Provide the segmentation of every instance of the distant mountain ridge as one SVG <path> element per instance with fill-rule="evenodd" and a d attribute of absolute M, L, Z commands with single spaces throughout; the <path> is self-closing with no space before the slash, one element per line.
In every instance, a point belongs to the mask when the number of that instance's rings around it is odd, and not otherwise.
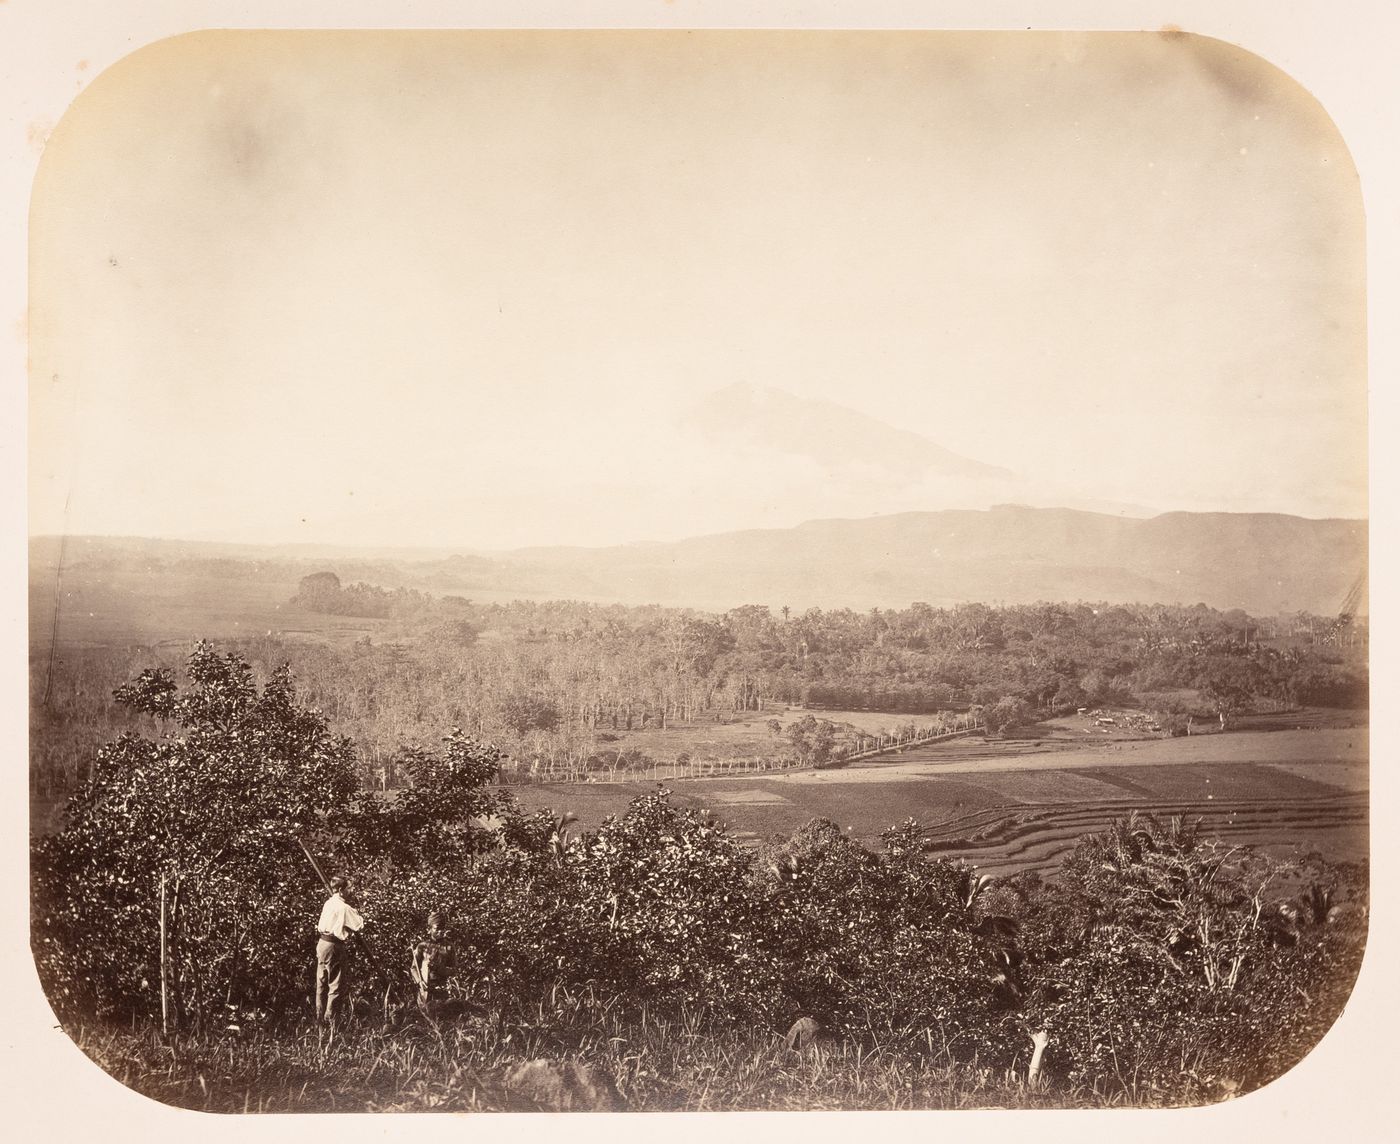
<path fill-rule="evenodd" d="M 1190 603 L 1268 613 L 1304 610 L 1324 614 L 1335 612 L 1367 560 L 1367 522 L 1358 520 L 1309 519 L 1278 514 L 1168 513 L 1143 519 L 1072 510 L 1003 505 L 992 509 L 904 513 L 858 520 L 814 520 L 790 529 L 749 530 L 638 548 L 521 550 L 508 556 L 542 570 L 571 571 L 634 600 L 724 607 L 745 602 L 832 607 L 904 606 L 916 600 L 942 605 L 969 600 L 1027 603 L 1042 600 Z"/>
<path fill-rule="evenodd" d="M 990 509 L 903 513 L 869 518 L 813 520 L 792 528 L 745 530 L 660 543 L 593 548 L 555 547 L 466 554 L 421 549 L 371 562 L 349 550 L 317 556 L 291 548 L 77 537 L 68 544 L 67 562 L 164 553 L 167 559 L 211 558 L 223 548 L 231 559 L 294 562 L 298 574 L 321 567 L 449 594 L 570 598 L 721 610 L 745 604 L 834 608 L 904 607 L 918 600 L 941 607 L 965 601 L 1014 604 L 1044 600 L 1195 604 L 1267 614 L 1302 611 L 1334 615 L 1367 564 L 1368 525 L 1365 520 L 1304 518 L 1284 515 L 1174 512 L 1139 518 L 1073 510 L 1004 505 Z M 58 545 L 53 538 L 36 538 L 31 543 L 31 578 L 54 561 Z"/>

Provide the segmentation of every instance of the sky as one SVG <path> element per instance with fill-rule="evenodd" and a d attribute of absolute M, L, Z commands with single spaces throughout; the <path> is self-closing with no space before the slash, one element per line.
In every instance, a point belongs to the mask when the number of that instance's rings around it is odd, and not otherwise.
<path fill-rule="evenodd" d="M 30 223 L 30 532 L 496 549 L 528 544 L 609 544 L 918 508 L 970 507 L 1005 492 L 925 478 L 891 482 L 877 455 L 809 455 L 757 439 L 738 408 L 731 437 L 715 430 L 714 394 L 741 383 L 798 399 L 819 419 L 852 410 L 1018 476 L 1028 502 L 1355 517 L 1367 515 L 1364 221 L 1355 169 L 1330 119 L 1302 88 L 1262 59 L 1214 40 L 1177 34 L 991 33 L 224 33 L 183 36 L 136 51 L 94 80 L 50 135 L 35 184 Z"/>

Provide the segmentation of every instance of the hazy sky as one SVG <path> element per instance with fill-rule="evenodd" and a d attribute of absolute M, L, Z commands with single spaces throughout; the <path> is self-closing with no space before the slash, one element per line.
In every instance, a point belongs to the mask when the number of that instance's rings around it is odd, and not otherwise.
<path fill-rule="evenodd" d="M 82 94 L 49 140 L 36 184 L 31 225 L 31 531 L 157 535 L 214 539 L 498 547 L 529 543 L 604 543 L 969 502 L 968 489 L 876 479 L 863 457 L 813 458 L 690 430 L 685 411 L 736 381 L 853 409 L 1024 477 L 1048 499 L 1345 516 L 1366 515 L 1363 221 L 1356 173 L 1330 120 L 1299 86 L 1253 55 L 1194 36 L 1010 33 L 207 33 L 162 42 L 121 61 Z"/>

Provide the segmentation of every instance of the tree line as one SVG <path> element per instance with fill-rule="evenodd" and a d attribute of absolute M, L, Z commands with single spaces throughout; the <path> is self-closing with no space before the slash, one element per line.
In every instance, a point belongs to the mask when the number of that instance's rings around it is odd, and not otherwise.
<path fill-rule="evenodd" d="M 241 653 L 263 670 L 295 657 L 306 697 L 359 743 L 362 782 L 381 786 L 401 783 L 394 759 L 397 744 L 455 725 L 500 744 L 520 768 L 574 776 L 614 767 L 626 751 L 638 769 L 656 761 L 628 743 L 629 732 L 746 718 L 789 705 L 817 712 L 876 711 L 891 714 L 891 724 L 973 710 L 991 732 L 1084 705 L 1135 705 L 1153 712 L 1164 728 L 1183 727 L 1191 716 L 1227 721 L 1256 703 L 1364 707 L 1368 688 L 1364 621 L 1351 620 L 1345 629 L 1306 615 L 1262 618 L 1196 606 L 1076 604 L 913 606 L 903 609 L 789 611 L 753 605 L 716 615 L 690 610 L 559 601 L 480 604 L 462 598 L 341 581 L 331 572 L 304 577 L 294 607 L 374 619 L 375 633 L 350 644 L 271 635 L 236 643 Z M 100 684 L 145 654 L 174 666 L 178 650 L 68 648 L 42 676 L 50 702 L 35 705 L 32 742 L 33 780 L 43 794 L 69 790 L 85 772 L 91 752 L 107 733 L 133 724 Z"/>

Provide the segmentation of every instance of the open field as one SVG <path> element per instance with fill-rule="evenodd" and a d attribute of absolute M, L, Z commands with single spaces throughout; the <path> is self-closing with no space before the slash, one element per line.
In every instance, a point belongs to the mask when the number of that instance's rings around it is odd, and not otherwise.
<path fill-rule="evenodd" d="M 697 759 L 772 758 L 791 753 L 791 742 L 773 733 L 768 724 L 774 719 L 785 727 L 808 716 L 834 723 L 847 725 L 869 735 L 887 734 L 908 724 L 923 728 L 935 722 L 937 716 L 865 711 L 824 710 L 774 705 L 761 711 L 739 712 L 719 710 L 706 713 L 690 723 L 673 723 L 664 730 L 657 727 L 614 732 L 616 739 L 603 745 L 605 750 L 638 750 L 664 764 L 672 764 L 682 753 Z"/>
<path fill-rule="evenodd" d="M 1201 819 L 1206 830 L 1234 843 L 1259 845 L 1281 855 L 1316 850 L 1335 860 L 1363 859 L 1368 851 L 1367 740 L 1365 730 L 1321 729 L 1299 731 L 1247 732 L 1089 747 L 1042 742 L 955 741 L 843 770 L 670 782 L 678 803 L 711 810 L 741 836 L 757 840 L 785 835 L 814 817 L 828 817 L 868 844 L 878 844 L 880 832 L 912 816 L 927 828 L 936 854 L 965 858 L 989 872 L 1055 868 L 1080 836 L 1134 810 Z M 652 783 L 626 782 L 520 788 L 516 793 L 527 806 L 573 810 L 587 829 L 624 810 L 630 799 L 655 788 Z"/>
<path fill-rule="evenodd" d="M 289 602 L 299 589 L 299 580 L 198 574 L 161 568 L 148 575 L 136 569 L 79 563 L 64 569 L 60 580 L 54 567 L 31 567 L 28 605 L 31 650 L 46 650 L 53 641 L 59 646 L 152 646 L 205 639 L 221 641 L 265 635 L 315 638 L 332 642 L 347 641 L 385 630 L 389 622 L 370 618 L 319 613 L 292 607 Z M 474 588 L 467 594 L 478 603 L 549 599 L 548 593 Z"/>
<path fill-rule="evenodd" d="M 153 646 L 169 642 L 190 643 L 199 638 L 232 639 L 272 634 L 284 636 L 307 635 L 329 640 L 354 639 L 381 629 L 384 622 L 361 618 L 318 614 L 292 608 L 287 602 L 297 593 L 298 583 L 227 577 L 164 574 L 147 576 L 125 569 L 105 570 L 80 565 L 64 571 L 60 586 L 52 579 L 31 579 L 29 594 L 31 649 L 42 650 L 51 645 Z M 56 592 L 62 595 L 55 613 Z"/>

